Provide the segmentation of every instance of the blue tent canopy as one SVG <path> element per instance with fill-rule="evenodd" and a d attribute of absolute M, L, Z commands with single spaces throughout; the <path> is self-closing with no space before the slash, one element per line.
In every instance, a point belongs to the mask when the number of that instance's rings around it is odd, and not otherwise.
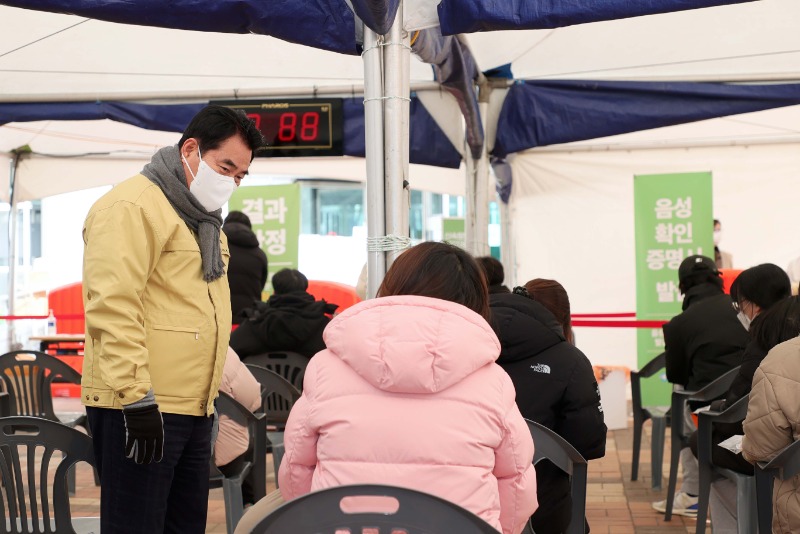
<path fill-rule="evenodd" d="M 353 11 L 345 0 L 271 0 L 267 2 L 258 0 L 139 0 L 135 2 L 114 0 L 3 0 L 0 4 L 21 8 L 76 15 L 110 22 L 178 29 L 230 33 L 252 33 L 272 36 L 286 41 L 347 54 L 358 54 L 360 48 L 356 40 L 356 25 L 354 13 L 377 34 L 386 34 L 397 13 L 399 0 L 352 0 Z M 442 0 L 438 7 L 439 22 L 444 35 L 494 30 L 553 28 L 584 23 L 746 2 L 751 0 L 570 0 Z"/>
<path fill-rule="evenodd" d="M 472 33 L 482 31 L 556 28 L 578 24 L 725 5 L 749 2 L 754 0 L 539 0 L 442 0 L 438 7 L 439 19 L 443 34 Z"/>
<path fill-rule="evenodd" d="M 0 104 L 0 125 L 11 122 L 23 122 L 47 120 L 91 120 L 108 119 L 133 125 L 142 128 L 162 131 L 183 132 L 193 116 L 206 104 L 186 104 L 158 105 L 123 102 L 97 102 L 49 103 L 14 103 Z M 410 104 L 410 162 L 450 168 L 458 168 L 462 157 L 418 99 L 414 96 Z M 343 101 L 344 117 L 344 156 L 365 157 L 364 111 L 363 100 L 359 98 L 348 98 Z"/>
<path fill-rule="evenodd" d="M 800 104 L 800 84 L 735 85 L 714 83 L 685 83 L 568 81 L 526 81 L 512 85 L 498 119 L 497 136 L 492 154 L 499 157 L 534 147 L 585 140 L 686 123 L 732 115 Z"/>

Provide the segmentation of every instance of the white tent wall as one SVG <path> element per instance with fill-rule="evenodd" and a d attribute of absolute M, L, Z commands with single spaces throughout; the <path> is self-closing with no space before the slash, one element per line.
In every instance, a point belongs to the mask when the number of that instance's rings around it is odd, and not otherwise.
<path fill-rule="evenodd" d="M 510 207 L 516 231 L 515 250 L 517 279 L 519 284 L 536 277 L 557 279 L 569 293 L 573 313 L 634 312 L 636 306 L 633 175 L 706 171 L 713 172 L 714 215 L 723 223 L 724 233 L 721 249 L 733 253 L 734 268 L 746 268 L 760 263 L 771 262 L 785 268 L 790 260 L 800 255 L 800 241 L 794 238 L 800 197 L 800 143 L 771 145 L 594 151 L 556 151 L 532 150 L 517 155 L 512 161 L 514 181 Z M 577 328 L 577 344 L 595 364 L 621 365 L 636 369 L 636 337 L 633 329 L 611 328 Z"/>

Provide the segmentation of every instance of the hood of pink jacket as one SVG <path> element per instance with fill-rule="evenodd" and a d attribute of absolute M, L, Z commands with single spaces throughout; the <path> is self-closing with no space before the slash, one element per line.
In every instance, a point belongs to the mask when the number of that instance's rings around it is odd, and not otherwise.
<path fill-rule="evenodd" d="M 488 323 L 478 314 L 461 305 L 451 302 L 422 296 L 393 296 L 368 300 L 350 308 L 333 319 L 326 329 L 323 336 L 328 349 L 372 385 L 384 391 L 398 393 L 429 393 L 440 392 L 457 383 L 480 368 L 496 360 L 500 352 L 500 343 Z"/>

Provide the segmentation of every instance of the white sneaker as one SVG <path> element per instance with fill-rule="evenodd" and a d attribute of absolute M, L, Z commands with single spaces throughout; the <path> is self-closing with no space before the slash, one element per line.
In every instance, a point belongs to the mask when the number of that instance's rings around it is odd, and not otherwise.
<path fill-rule="evenodd" d="M 694 518 L 697 516 L 698 506 L 698 497 L 694 497 L 682 492 L 676 492 L 673 503 L 673 507 L 672 514 L 676 515 Z M 666 513 L 666 500 L 665 500 L 652 503 L 652 508 L 661 513 Z"/>

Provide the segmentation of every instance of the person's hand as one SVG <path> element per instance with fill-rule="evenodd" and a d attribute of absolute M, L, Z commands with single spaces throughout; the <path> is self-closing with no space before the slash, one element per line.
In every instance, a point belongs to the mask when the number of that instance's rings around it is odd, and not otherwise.
<path fill-rule="evenodd" d="M 163 457 L 164 438 L 163 419 L 156 403 L 143 406 L 124 408 L 123 413 L 125 421 L 126 433 L 125 454 L 127 458 L 132 459 L 138 464 L 148 464 L 161 461 Z"/>

